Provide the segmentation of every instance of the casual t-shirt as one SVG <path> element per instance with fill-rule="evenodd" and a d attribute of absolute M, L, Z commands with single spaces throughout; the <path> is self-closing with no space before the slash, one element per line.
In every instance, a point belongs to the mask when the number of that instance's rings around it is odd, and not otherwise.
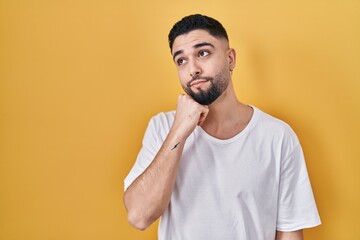
<path fill-rule="evenodd" d="M 314 199 L 300 143 L 292 129 L 285 123 L 253 107 L 254 111 L 252 118 L 244 130 L 232 138 L 225 140 L 220 140 L 206 133 L 201 127 L 197 127 L 186 141 L 177 174 L 174 188 L 168 208 L 162 215 L 158 232 L 159 240 L 186 240 L 190 239 L 207 240 L 215 239 L 274 240 L 276 231 L 293 231 L 319 225 L 320 220 Z M 136 161 L 125 181 L 125 189 L 147 168 L 160 148 L 168 133 L 174 120 L 175 111 L 159 114 L 151 119 L 143 140 L 143 144 Z"/>

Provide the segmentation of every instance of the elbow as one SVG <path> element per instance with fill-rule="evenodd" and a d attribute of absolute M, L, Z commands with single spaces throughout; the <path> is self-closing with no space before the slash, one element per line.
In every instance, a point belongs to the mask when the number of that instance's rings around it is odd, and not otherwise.
<path fill-rule="evenodd" d="M 143 231 L 148 228 L 150 224 L 148 222 L 143 214 L 141 214 L 141 210 L 136 209 L 135 207 L 130 204 L 128 204 L 132 202 L 129 198 L 128 200 L 127 192 L 125 192 L 124 199 L 124 204 L 125 208 L 127 211 L 127 219 L 130 225 L 139 230 Z"/>
<path fill-rule="evenodd" d="M 130 225 L 131 225 L 135 228 L 141 231 L 142 231 L 146 230 L 149 226 L 148 221 L 147 222 L 143 216 L 142 218 L 139 214 L 132 212 L 134 211 L 129 211 L 128 214 L 128 221 Z"/>

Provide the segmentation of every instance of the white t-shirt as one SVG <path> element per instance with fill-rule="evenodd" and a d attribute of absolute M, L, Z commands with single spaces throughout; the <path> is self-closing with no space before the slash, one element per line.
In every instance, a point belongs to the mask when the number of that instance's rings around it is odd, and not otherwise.
<path fill-rule="evenodd" d="M 293 231 L 320 225 L 320 220 L 314 199 L 301 147 L 293 130 L 285 123 L 253 107 L 254 113 L 249 123 L 244 130 L 237 135 L 227 140 L 220 140 L 209 135 L 200 126 L 196 128 L 186 141 L 169 206 L 161 218 L 158 234 L 160 240 L 217 240 L 221 239 L 268 240 L 274 240 L 276 231 Z M 175 115 L 175 111 L 159 114 L 151 119 L 143 140 L 143 145 L 135 163 L 125 181 L 125 189 L 144 171 L 151 162 L 160 148 L 172 125 Z"/>

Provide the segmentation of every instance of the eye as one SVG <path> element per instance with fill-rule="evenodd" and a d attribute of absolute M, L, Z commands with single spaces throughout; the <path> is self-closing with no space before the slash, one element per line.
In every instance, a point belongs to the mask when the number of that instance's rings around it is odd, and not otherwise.
<path fill-rule="evenodd" d="M 209 55 L 210 54 L 209 51 L 204 50 L 200 50 L 202 51 L 199 51 L 199 56 L 201 57 L 205 57 Z"/>
<path fill-rule="evenodd" d="M 177 65 L 179 66 L 185 63 L 186 62 L 185 59 L 181 58 L 178 58 L 180 59 L 176 60 Z"/>

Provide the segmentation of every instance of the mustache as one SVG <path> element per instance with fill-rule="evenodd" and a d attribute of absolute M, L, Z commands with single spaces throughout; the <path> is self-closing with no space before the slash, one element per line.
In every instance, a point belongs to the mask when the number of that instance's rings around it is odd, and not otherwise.
<path fill-rule="evenodd" d="M 201 80 L 199 79 L 203 80 L 212 81 L 213 79 L 212 77 L 204 76 L 195 76 L 197 77 L 193 77 L 188 83 L 187 86 L 190 87 L 193 82 L 197 80 Z"/>

